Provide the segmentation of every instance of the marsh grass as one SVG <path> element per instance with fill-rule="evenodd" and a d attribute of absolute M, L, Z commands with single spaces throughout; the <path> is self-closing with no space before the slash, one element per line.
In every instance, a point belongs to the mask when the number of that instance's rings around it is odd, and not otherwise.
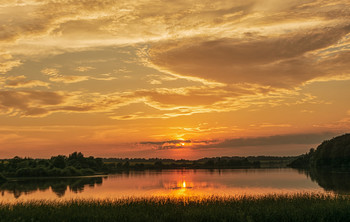
<path fill-rule="evenodd" d="M 0 221 L 48 221 L 52 222 L 59 221 L 156 221 L 182 221 L 186 222 L 197 221 L 267 221 L 271 222 L 292 221 L 350 221 L 350 197 L 346 196 L 338 196 L 315 194 L 298 194 L 296 195 L 271 195 L 256 197 L 247 196 L 237 197 L 224 197 L 214 196 L 202 198 L 198 197 L 188 197 L 180 198 L 164 197 L 142 198 L 128 198 L 112 200 L 82 200 L 60 201 L 36 201 L 13 203 L 15 204 L 4 203 L 0 204 Z"/>

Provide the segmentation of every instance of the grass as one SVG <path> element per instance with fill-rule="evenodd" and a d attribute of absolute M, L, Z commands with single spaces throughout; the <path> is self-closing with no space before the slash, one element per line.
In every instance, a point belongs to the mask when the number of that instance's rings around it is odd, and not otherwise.
<path fill-rule="evenodd" d="M 166 222 L 179 221 L 187 222 L 196 221 L 266 221 L 272 222 L 293 221 L 350 221 L 350 196 L 338 196 L 311 194 L 301 194 L 299 195 L 271 195 L 259 197 L 250 197 L 246 196 L 238 198 L 232 197 L 219 197 L 215 196 L 204 198 L 174 198 L 166 197 L 144 198 L 135 198 L 111 200 L 82 200 L 60 201 L 34 201 L 11 204 L 5 203 L 0 204 L 0 221 L 48 221 L 52 222 L 59 221 L 129 221 L 168 221 Z"/>

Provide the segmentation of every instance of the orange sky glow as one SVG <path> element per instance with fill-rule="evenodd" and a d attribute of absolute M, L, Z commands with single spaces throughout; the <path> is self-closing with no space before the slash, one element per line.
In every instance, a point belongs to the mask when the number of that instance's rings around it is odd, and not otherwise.
<path fill-rule="evenodd" d="M 296 155 L 304 153 L 324 140 L 350 131 L 350 2 L 345 0 L 239 0 L 235 1 L 179 0 L 170 1 L 154 0 L 85 0 L 81 1 L 61 0 L 2 0 L 0 4 L 0 159 L 16 156 L 45 157 L 77 151 L 100 157 L 150 157 L 195 159 L 208 156 L 285 155 Z"/>

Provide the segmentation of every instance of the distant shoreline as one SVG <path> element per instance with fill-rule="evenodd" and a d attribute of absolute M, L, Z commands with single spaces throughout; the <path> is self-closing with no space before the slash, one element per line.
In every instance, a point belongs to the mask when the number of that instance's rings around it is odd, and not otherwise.
<path fill-rule="evenodd" d="M 132 159 L 127 158 L 123 159 L 113 158 L 109 158 L 105 159 L 92 157 L 85 157 L 82 153 L 74 152 L 67 157 L 62 155 L 54 156 L 49 159 L 38 159 L 15 157 L 11 159 L 0 160 L 0 180 L 3 182 L 10 178 L 60 178 L 82 176 L 92 176 L 134 170 L 148 170 L 183 169 L 245 169 L 268 168 L 284 168 L 292 161 L 298 157 L 283 157 L 263 156 L 237 157 L 239 156 L 225 157 L 204 158 L 197 160 L 183 160 L 161 159 L 142 159 L 138 158 Z"/>

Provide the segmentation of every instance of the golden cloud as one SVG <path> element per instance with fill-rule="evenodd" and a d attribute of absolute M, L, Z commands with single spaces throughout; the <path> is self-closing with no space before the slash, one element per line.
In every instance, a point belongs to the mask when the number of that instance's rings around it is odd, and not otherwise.
<path fill-rule="evenodd" d="M 90 95 L 93 101 L 87 102 L 78 96 L 73 100 L 50 108 L 50 112 L 62 111 L 73 112 L 107 112 L 115 118 L 170 117 L 195 113 L 229 111 L 261 104 L 274 105 L 287 100 L 284 96 L 289 96 L 292 92 L 285 93 L 276 88 L 292 88 L 301 84 L 322 78 L 332 78 L 336 75 L 347 76 L 349 54 L 346 48 L 349 42 L 344 41 L 349 32 L 348 11 L 346 7 L 349 3 L 345 1 L 330 2 L 309 0 L 302 3 L 289 0 L 282 3 L 277 0 L 261 1 L 255 0 L 241 1 L 204 1 L 198 2 L 179 0 L 170 2 L 136 1 L 89 0 L 79 1 L 64 0 L 58 1 L 45 0 L 37 1 L 7 1 L 3 3 L 0 19 L 3 31 L 0 37 L 3 42 L 2 47 L 18 54 L 25 53 L 19 49 L 28 47 L 29 57 L 37 51 L 32 49 L 50 47 L 45 56 L 56 50 L 63 54 L 67 49 L 113 45 L 132 45 L 147 42 L 149 47 L 148 58 L 152 66 L 186 78 L 194 77 L 207 80 L 202 82 L 206 86 L 194 88 L 172 88 L 142 89 L 126 92 L 127 96 L 121 96 L 117 93 Z M 54 83 L 75 83 L 90 80 L 112 80 L 116 77 L 99 78 L 85 75 L 64 75 L 56 68 L 41 70 L 51 82 L 47 83 L 37 80 L 8 80 L 8 87 L 18 88 L 54 85 Z M 139 102 L 162 112 L 146 114 L 134 113 L 127 115 L 119 115 L 116 110 L 123 106 Z M 5 62 L 0 64 L 0 71 L 7 72 L 16 66 L 20 65 L 21 61 L 6 54 L 3 58 Z M 77 62 L 76 71 L 81 72 L 92 70 L 92 66 L 82 66 Z M 155 85 L 167 80 L 154 78 L 146 80 Z M 223 83 L 209 87 L 208 81 Z M 306 95 L 291 95 L 297 100 Z M 343 48 L 335 50 L 341 44 Z"/>
<path fill-rule="evenodd" d="M 268 136 L 262 137 L 244 138 L 240 138 L 226 139 L 222 141 L 217 141 L 213 143 L 202 145 L 197 146 L 193 148 L 219 148 L 232 149 L 246 147 L 258 147 L 265 146 L 286 145 L 291 144 L 295 145 L 302 144 L 320 144 L 323 140 L 328 139 L 335 136 L 339 134 L 334 132 L 323 132 L 321 133 L 309 133 L 277 135 Z"/>
<path fill-rule="evenodd" d="M 350 32 L 350 26 L 340 26 L 338 27 L 331 27 L 285 34 L 274 37 L 264 36 L 258 36 L 241 39 L 233 38 L 218 39 L 209 41 L 205 38 L 193 38 L 154 44 L 149 51 L 149 61 L 154 65 L 182 76 L 196 77 L 228 84 L 237 84 L 245 83 L 284 88 L 288 88 L 297 86 L 304 82 L 324 76 L 339 75 L 339 73 L 350 74 L 348 71 L 349 66 L 345 62 L 348 58 L 348 51 L 338 53 L 338 54 L 325 58 L 318 55 L 317 51 L 331 46 L 335 44 Z"/>
<path fill-rule="evenodd" d="M 88 66 L 80 66 L 75 69 L 75 70 L 80 72 L 84 72 L 95 69 L 94 67 Z"/>
<path fill-rule="evenodd" d="M 72 83 L 74 83 L 88 80 L 90 78 L 87 76 L 67 76 L 59 75 L 61 76 L 50 77 L 49 80 L 53 82 Z"/>
<path fill-rule="evenodd" d="M 21 112 L 23 116 L 38 116 L 47 114 L 50 110 L 49 107 L 57 105 L 63 103 L 66 97 L 58 93 L 53 92 L 33 91 L 0 91 L 0 111 L 3 113 L 7 113 L 11 115 L 15 115 L 19 112 Z"/>
<path fill-rule="evenodd" d="M 49 80 L 53 82 L 57 82 L 69 84 L 70 83 L 75 83 L 90 80 L 95 80 L 104 81 L 113 80 L 117 78 L 115 77 L 96 77 L 81 75 L 83 76 L 71 75 L 64 75 L 60 74 L 58 69 L 54 68 L 47 68 L 40 71 L 44 74 L 44 75 L 49 76 Z M 82 72 L 86 71 L 91 69 L 91 67 L 87 68 L 88 67 L 78 67 L 80 68 L 79 71 Z"/>
<path fill-rule="evenodd" d="M 15 60 L 3 59 L 0 58 L 0 74 L 4 74 L 16 67 L 21 65 L 23 63 L 19 60 Z"/>
<path fill-rule="evenodd" d="M 31 88 L 40 86 L 48 88 L 50 84 L 49 83 L 38 80 L 26 80 L 26 77 L 23 75 L 19 76 L 14 76 L 16 77 L 11 76 L 3 79 L 7 80 L 6 81 L 6 83 L 5 87 L 8 88 Z"/>

